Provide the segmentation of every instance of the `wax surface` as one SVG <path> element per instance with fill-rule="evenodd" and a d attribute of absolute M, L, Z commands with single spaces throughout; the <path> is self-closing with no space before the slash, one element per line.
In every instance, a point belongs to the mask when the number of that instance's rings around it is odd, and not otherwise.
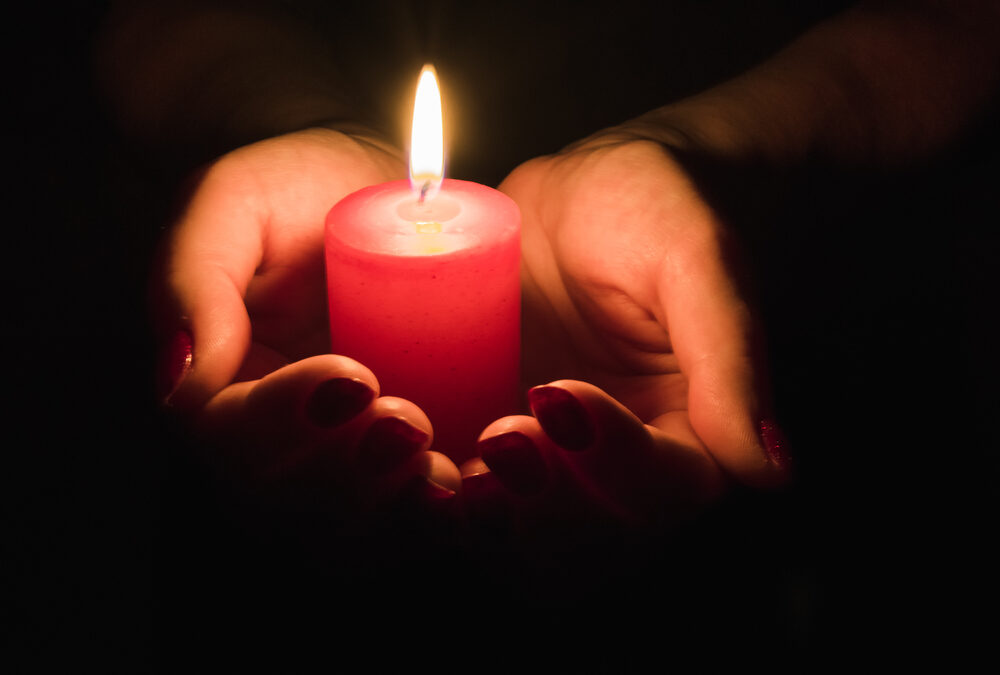
<path fill-rule="evenodd" d="M 433 448 L 460 462 L 472 456 L 475 441 L 484 427 L 498 417 L 517 413 L 520 346 L 520 213 L 512 200 L 496 190 L 475 183 L 446 179 L 437 197 L 419 206 L 407 180 L 368 187 L 344 198 L 329 212 L 326 222 L 326 252 L 332 352 L 353 357 L 373 370 L 384 394 L 410 399 L 427 413 L 435 430 Z"/>

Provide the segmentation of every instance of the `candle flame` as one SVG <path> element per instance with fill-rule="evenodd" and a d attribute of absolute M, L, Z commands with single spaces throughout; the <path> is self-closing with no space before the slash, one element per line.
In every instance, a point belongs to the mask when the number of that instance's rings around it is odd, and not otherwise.
<path fill-rule="evenodd" d="M 434 67 L 426 64 L 421 71 L 416 92 L 411 135 L 410 168 L 410 181 L 412 189 L 417 193 L 420 202 L 434 197 L 439 190 L 443 177 L 443 131 L 440 94 Z"/>

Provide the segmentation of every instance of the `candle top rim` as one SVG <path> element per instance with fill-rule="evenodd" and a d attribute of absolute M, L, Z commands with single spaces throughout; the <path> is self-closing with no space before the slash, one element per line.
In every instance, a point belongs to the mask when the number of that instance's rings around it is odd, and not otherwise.
<path fill-rule="evenodd" d="M 382 256 L 439 259 L 445 256 L 472 252 L 519 235 L 521 218 L 518 207 L 507 195 L 490 187 L 469 181 L 445 178 L 439 196 L 428 202 L 432 219 L 434 201 L 441 199 L 458 204 L 457 214 L 442 220 L 440 231 L 429 235 L 416 221 L 404 219 L 398 212 L 398 206 L 415 200 L 408 180 L 404 179 L 365 187 L 341 199 L 328 213 L 325 225 L 327 241 L 370 256 Z"/>

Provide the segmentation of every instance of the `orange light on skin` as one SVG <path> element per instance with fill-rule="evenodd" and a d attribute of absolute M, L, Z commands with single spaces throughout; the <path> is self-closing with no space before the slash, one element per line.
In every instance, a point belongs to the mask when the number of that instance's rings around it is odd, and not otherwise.
<path fill-rule="evenodd" d="M 409 172 L 411 189 L 416 193 L 419 202 L 431 199 L 438 194 L 444 176 L 443 147 L 443 130 L 441 98 L 435 70 L 432 65 L 425 65 L 420 73 L 415 99 L 411 135 L 410 166 Z"/>

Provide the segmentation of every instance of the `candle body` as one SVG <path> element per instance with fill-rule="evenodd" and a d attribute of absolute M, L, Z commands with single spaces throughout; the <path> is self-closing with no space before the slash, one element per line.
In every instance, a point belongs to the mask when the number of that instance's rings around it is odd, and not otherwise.
<path fill-rule="evenodd" d="M 332 351 L 355 359 L 372 369 L 380 383 L 382 394 L 409 398 L 426 412 L 434 428 L 434 448 L 460 462 L 472 456 L 478 433 L 495 418 L 518 412 L 520 340 L 520 215 L 515 204 L 502 193 L 468 181 L 445 180 L 437 197 L 419 206 L 407 180 L 368 187 L 344 198 L 329 212 L 326 222 L 326 258 Z"/>

